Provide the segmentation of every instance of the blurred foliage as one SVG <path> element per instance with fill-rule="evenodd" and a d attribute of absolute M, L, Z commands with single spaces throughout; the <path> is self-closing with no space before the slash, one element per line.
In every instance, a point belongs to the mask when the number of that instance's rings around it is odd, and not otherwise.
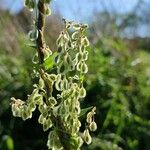
<path fill-rule="evenodd" d="M 149 57 L 150 59 L 149 47 L 147 46 L 145 51 L 145 42 L 143 39 L 141 46 L 142 50 L 135 49 L 133 50 L 122 38 L 105 38 L 103 37 L 99 40 L 89 49 L 89 59 L 88 64 L 89 68 L 89 72 L 85 83 L 87 91 L 87 96 L 83 104 L 83 108 L 93 105 L 97 107 L 97 115 L 95 119 L 98 124 L 98 131 L 94 134 L 93 143 L 89 146 L 84 145 L 83 149 L 88 150 L 122 150 L 120 149 L 129 150 L 149 150 L 150 144 L 149 145 L 150 133 L 150 110 L 149 112 L 150 104 L 150 66 Z M 32 150 L 39 149 L 46 150 L 47 133 L 43 134 L 41 125 L 36 125 L 38 113 L 36 111 L 32 119 L 24 122 L 20 119 L 12 117 L 9 105 L 10 99 L 12 95 L 21 99 L 26 99 L 26 94 L 31 92 L 32 78 L 31 70 L 32 68 L 31 58 L 33 54 L 33 49 L 29 48 L 23 34 L 22 30 L 20 30 L 12 22 L 8 13 L 5 17 L 9 19 L 7 21 L 0 24 L 0 49 L 0 149 L 5 150 Z M 55 50 L 54 38 L 51 41 L 51 36 L 47 39 Z M 52 30 L 51 35 L 55 35 L 56 29 L 55 25 Z M 18 30 L 22 32 L 21 35 Z M 11 38 L 15 37 L 14 40 Z"/>
<path fill-rule="evenodd" d="M 98 42 L 96 46 L 89 50 L 90 54 L 89 59 L 89 71 L 87 83 L 88 93 L 86 100 L 88 104 L 96 104 L 98 110 L 97 121 L 99 125 L 99 130 L 97 131 L 97 135 L 93 143 L 90 147 L 86 147 L 86 149 L 97 149 L 108 150 L 117 149 L 134 150 L 141 149 L 148 150 L 150 146 L 148 142 L 150 135 L 149 128 L 150 130 L 150 120 L 148 120 L 150 116 L 149 108 L 150 104 L 150 73 L 145 73 L 149 68 L 149 64 L 145 60 L 145 56 L 150 57 L 150 54 L 146 52 L 140 51 L 132 52 L 134 51 L 129 50 L 125 42 L 120 39 L 113 39 L 102 39 Z M 141 55 L 141 53 L 144 54 L 146 55 Z"/>

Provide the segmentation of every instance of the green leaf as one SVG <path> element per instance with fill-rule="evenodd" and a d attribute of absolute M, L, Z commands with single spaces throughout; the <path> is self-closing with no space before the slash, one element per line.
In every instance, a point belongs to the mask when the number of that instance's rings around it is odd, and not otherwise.
<path fill-rule="evenodd" d="M 82 109 L 81 108 L 80 117 L 81 117 L 87 113 L 87 112 L 93 108 L 93 106 L 89 107 L 86 108 Z"/>
<path fill-rule="evenodd" d="M 1 146 L 2 150 L 14 150 L 14 144 L 13 140 L 10 136 L 6 135 L 5 134 L 2 138 L 2 141 Z"/>
<path fill-rule="evenodd" d="M 51 69 L 52 68 L 54 64 L 54 60 L 52 59 L 56 56 L 56 52 L 54 53 L 50 56 L 44 61 L 44 66 L 46 70 Z"/>

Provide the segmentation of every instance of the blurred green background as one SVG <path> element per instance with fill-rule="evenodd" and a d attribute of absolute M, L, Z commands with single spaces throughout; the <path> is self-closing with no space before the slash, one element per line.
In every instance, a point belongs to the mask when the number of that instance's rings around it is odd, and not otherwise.
<path fill-rule="evenodd" d="M 87 33 L 91 43 L 89 50 L 89 59 L 88 61 L 89 71 L 86 77 L 85 86 L 87 90 L 87 95 L 82 106 L 84 108 L 92 105 L 97 107 L 96 121 L 98 125 L 98 130 L 92 134 L 93 138 L 93 142 L 90 146 L 84 145 L 83 150 L 150 150 L 150 61 L 150 4 L 149 0 L 104 0 L 106 1 L 98 0 L 67 0 L 67 4 L 64 0 L 54 0 L 51 5 L 53 13 L 47 20 L 46 29 L 46 38 L 49 45 L 54 52 L 56 48 L 55 42 L 63 26 L 61 20 L 62 17 L 72 20 L 89 23 L 89 29 Z M 34 80 L 32 77 L 32 57 L 35 51 L 28 46 L 29 41 L 26 35 L 32 27 L 32 17 L 29 11 L 23 8 L 23 1 L 0 0 L 0 150 L 47 150 L 46 144 L 48 132 L 43 132 L 42 127 L 37 123 L 38 111 L 34 113 L 33 118 L 24 122 L 19 118 L 13 118 L 9 103 L 12 96 L 25 100 L 28 93 L 32 92 L 32 87 Z M 83 125 L 85 118 L 83 118 Z"/>

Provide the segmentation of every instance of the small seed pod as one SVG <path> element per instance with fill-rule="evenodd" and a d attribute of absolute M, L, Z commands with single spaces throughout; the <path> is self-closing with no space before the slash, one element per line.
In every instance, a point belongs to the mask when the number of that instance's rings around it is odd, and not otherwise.
<path fill-rule="evenodd" d="M 48 100 L 48 105 L 52 107 L 54 107 L 57 103 L 56 99 L 54 97 L 50 97 Z"/>
<path fill-rule="evenodd" d="M 79 96 L 80 98 L 84 98 L 86 95 L 86 91 L 84 87 L 81 87 L 80 91 L 79 89 Z"/>
<path fill-rule="evenodd" d="M 55 58 L 55 62 L 57 65 L 60 61 L 60 55 L 57 55 Z"/>
<path fill-rule="evenodd" d="M 77 105 L 75 108 L 76 113 L 79 114 L 80 114 L 81 110 L 80 106 Z"/>
<path fill-rule="evenodd" d="M 85 62 L 88 58 L 88 51 L 84 51 L 82 57 L 82 58 Z"/>
<path fill-rule="evenodd" d="M 21 117 L 21 109 L 20 109 L 16 107 L 14 108 L 16 109 L 12 110 L 12 112 L 14 117 Z"/>
<path fill-rule="evenodd" d="M 64 32 L 61 32 L 56 42 L 57 46 L 59 47 L 59 46 L 63 47 L 64 43 L 64 38 L 63 40 Z"/>
<path fill-rule="evenodd" d="M 60 76 L 58 77 L 57 75 L 58 79 L 57 77 L 55 84 L 55 88 L 59 91 L 62 91 L 63 89 L 63 83 L 64 85 L 63 80 L 61 80 L 61 74 L 59 74 Z"/>
<path fill-rule="evenodd" d="M 79 24 L 74 24 L 73 27 L 75 30 L 79 30 L 81 27 L 81 25 Z"/>
<path fill-rule="evenodd" d="M 58 109 L 58 113 L 61 115 L 64 115 L 68 113 L 69 108 L 68 107 L 64 107 L 62 106 Z"/>
<path fill-rule="evenodd" d="M 78 75 L 74 75 L 76 76 L 73 76 L 74 81 L 75 80 L 79 80 L 80 79 Z"/>
<path fill-rule="evenodd" d="M 42 114 L 45 119 L 48 115 L 48 111 L 46 109 L 46 111 L 42 113 Z"/>
<path fill-rule="evenodd" d="M 73 67 L 74 70 L 75 68 L 76 64 L 77 66 L 78 61 L 78 60 L 79 59 L 75 58 L 72 63 Z"/>
<path fill-rule="evenodd" d="M 52 127 L 52 120 L 51 122 L 50 118 L 46 119 L 48 120 L 44 120 L 43 125 L 43 131 L 47 131 L 48 129 Z"/>
<path fill-rule="evenodd" d="M 29 10 L 32 11 L 33 11 L 34 7 L 35 9 L 35 4 L 34 0 L 25 0 L 24 6 L 25 4 L 26 8 L 27 6 Z"/>
<path fill-rule="evenodd" d="M 91 115 L 87 115 L 86 121 L 87 123 L 91 123 L 92 121 L 92 116 Z"/>
<path fill-rule="evenodd" d="M 28 105 L 29 109 L 32 111 L 34 111 L 36 108 L 36 104 L 34 102 L 30 102 Z"/>
<path fill-rule="evenodd" d="M 85 47 L 89 46 L 89 40 L 86 38 L 88 37 L 84 37 L 83 36 L 82 41 L 81 43 L 85 46 L 87 46 Z"/>
<path fill-rule="evenodd" d="M 44 81 L 40 76 L 38 87 L 41 89 L 43 89 L 45 85 L 44 82 Z"/>
<path fill-rule="evenodd" d="M 57 53 L 61 53 L 63 50 L 62 46 L 59 46 L 57 51 L 59 52 Z"/>
<path fill-rule="evenodd" d="M 84 53 L 80 52 L 76 54 L 76 58 L 79 62 L 80 61 L 82 60 L 82 56 L 83 54 Z"/>
<path fill-rule="evenodd" d="M 45 15 L 49 16 L 50 14 L 51 16 L 51 12 L 52 13 L 50 8 L 49 7 L 48 5 L 47 8 L 45 10 Z"/>
<path fill-rule="evenodd" d="M 86 49 L 85 45 L 82 45 L 79 47 L 79 51 L 83 53 L 87 50 Z"/>
<path fill-rule="evenodd" d="M 83 62 L 79 61 L 76 68 L 77 68 L 77 71 L 81 71 L 82 63 Z"/>
<path fill-rule="evenodd" d="M 21 114 L 22 119 L 24 120 L 28 119 L 29 114 L 28 113 L 27 111 L 23 110 Z"/>
<path fill-rule="evenodd" d="M 65 106 L 69 106 L 71 103 L 71 99 L 66 99 L 65 101 L 64 99 L 64 104 Z"/>
<path fill-rule="evenodd" d="M 61 64 L 60 68 L 59 66 L 58 69 L 59 74 L 60 73 L 64 73 L 66 68 L 64 64 Z"/>
<path fill-rule="evenodd" d="M 49 76 L 48 74 L 48 80 L 49 78 L 52 82 L 56 81 L 57 76 L 54 74 L 50 74 Z"/>
<path fill-rule="evenodd" d="M 56 132 L 55 131 L 51 131 L 48 136 L 48 141 L 47 145 L 49 149 L 58 150 L 62 150 L 62 146 L 59 140 L 59 138 Z"/>
<path fill-rule="evenodd" d="M 41 113 L 44 113 L 46 111 L 47 107 L 45 103 L 41 104 L 40 104 L 38 108 Z"/>
<path fill-rule="evenodd" d="M 79 127 L 81 127 L 81 123 L 78 119 L 76 122 L 76 126 Z"/>
<path fill-rule="evenodd" d="M 66 90 L 68 89 L 68 81 L 65 77 L 62 81 L 63 83 L 63 89 Z"/>
<path fill-rule="evenodd" d="M 59 91 L 62 91 L 62 81 L 57 81 L 55 84 L 55 88 Z"/>
<path fill-rule="evenodd" d="M 48 149 L 52 149 L 54 144 L 53 145 L 54 141 L 54 131 L 51 131 L 48 136 L 48 140 L 47 143 Z"/>
<path fill-rule="evenodd" d="M 78 141 L 79 149 L 83 144 L 84 142 L 81 137 L 78 137 Z"/>
<path fill-rule="evenodd" d="M 71 65 L 73 63 L 72 60 L 71 56 L 68 54 L 64 57 L 64 61 L 69 65 Z"/>
<path fill-rule="evenodd" d="M 81 128 L 75 125 L 73 126 L 72 127 L 72 134 L 75 134 L 79 132 L 80 129 Z"/>
<path fill-rule="evenodd" d="M 86 74 L 88 72 L 88 68 L 85 62 L 83 62 L 81 66 L 81 72 Z"/>
<path fill-rule="evenodd" d="M 31 41 L 35 41 L 38 37 L 39 33 L 37 29 L 35 29 L 31 30 L 28 34 L 28 36 Z"/>
<path fill-rule="evenodd" d="M 72 39 L 76 40 L 79 36 L 80 34 L 80 33 L 76 31 L 76 33 L 75 31 L 72 35 Z"/>
<path fill-rule="evenodd" d="M 38 119 L 38 121 L 41 125 L 42 124 L 45 122 L 46 118 L 43 118 L 45 117 L 41 114 Z"/>
<path fill-rule="evenodd" d="M 94 121 L 90 123 L 89 127 L 90 131 L 96 131 L 97 129 L 97 125 Z"/>
<path fill-rule="evenodd" d="M 88 24 L 82 24 L 82 26 L 80 27 L 87 29 L 88 28 Z"/>
<path fill-rule="evenodd" d="M 36 102 L 34 103 L 38 105 L 43 104 L 43 96 L 39 94 L 35 97 L 34 102 Z"/>
<path fill-rule="evenodd" d="M 44 60 L 48 59 L 51 54 L 52 56 L 52 51 L 48 48 L 50 47 L 46 47 L 43 51 L 44 56 Z"/>
<path fill-rule="evenodd" d="M 24 3 L 24 4 L 27 8 L 30 2 L 30 0 L 25 0 Z"/>
<path fill-rule="evenodd" d="M 83 138 L 85 142 L 89 145 L 92 141 L 92 139 L 89 133 L 89 130 L 87 129 L 85 129 L 83 133 Z"/>
<path fill-rule="evenodd" d="M 12 112 L 15 112 L 16 110 L 16 105 L 14 104 L 12 104 L 11 107 Z"/>

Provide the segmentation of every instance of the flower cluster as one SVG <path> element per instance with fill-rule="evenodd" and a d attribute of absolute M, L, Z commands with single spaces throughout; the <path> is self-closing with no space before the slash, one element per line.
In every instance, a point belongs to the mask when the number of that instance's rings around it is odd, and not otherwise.
<path fill-rule="evenodd" d="M 85 75 L 88 71 L 88 68 L 86 62 L 88 58 L 88 54 L 87 47 L 89 46 L 89 42 L 85 34 L 86 28 L 89 26 L 82 24 L 77 24 L 73 22 L 68 22 L 64 19 L 63 19 L 65 26 L 64 30 L 60 34 L 58 38 L 56 43 L 58 48 L 57 53 L 54 60 L 54 66 L 50 70 L 46 70 L 45 71 L 43 67 L 39 67 L 37 71 L 39 82 L 33 86 L 34 89 L 31 95 L 28 95 L 27 101 L 23 101 L 19 99 L 12 98 L 12 103 L 11 103 L 13 115 L 16 117 L 20 117 L 24 120 L 28 119 L 32 117 L 32 113 L 37 107 L 41 114 L 38 119 L 38 122 L 43 125 L 43 130 L 46 131 L 51 128 L 52 128 L 48 136 L 48 140 L 47 145 L 49 149 L 55 150 L 59 150 L 63 149 L 63 144 L 61 138 L 59 134 L 61 132 L 70 136 L 68 142 L 73 150 L 79 150 L 83 143 L 84 142 L 90 144 L 92 139 L 91 138 L 89 131 L 94 131 L 98 128 L 94 120 L 94 115 L 96 110 L 95 106 L 87 115 L 87 123 L 86 128 L 83 134 L 80 133 L 81 122 L 79 120 L 81 113 L 80 101 L 86 97 L 86 91 L 83 84 Z M 37 1 L 30 0 L 26 0 L 24 4 L 30 8 L 34 8 L 35 6 L 30 4 Z M 51 1 L 49 0 L 41 0 L 47 4 Z M 57 122 L 59 120 L 61 123 L 60 127 Z M 52 73 L 48 73 L 52 71 L 55 67 L 55 71 Z M 47 57 L 53 57 L 53 54 L 52 54 Z M 64 128 L 62 130 L 61 126 Z"/>

